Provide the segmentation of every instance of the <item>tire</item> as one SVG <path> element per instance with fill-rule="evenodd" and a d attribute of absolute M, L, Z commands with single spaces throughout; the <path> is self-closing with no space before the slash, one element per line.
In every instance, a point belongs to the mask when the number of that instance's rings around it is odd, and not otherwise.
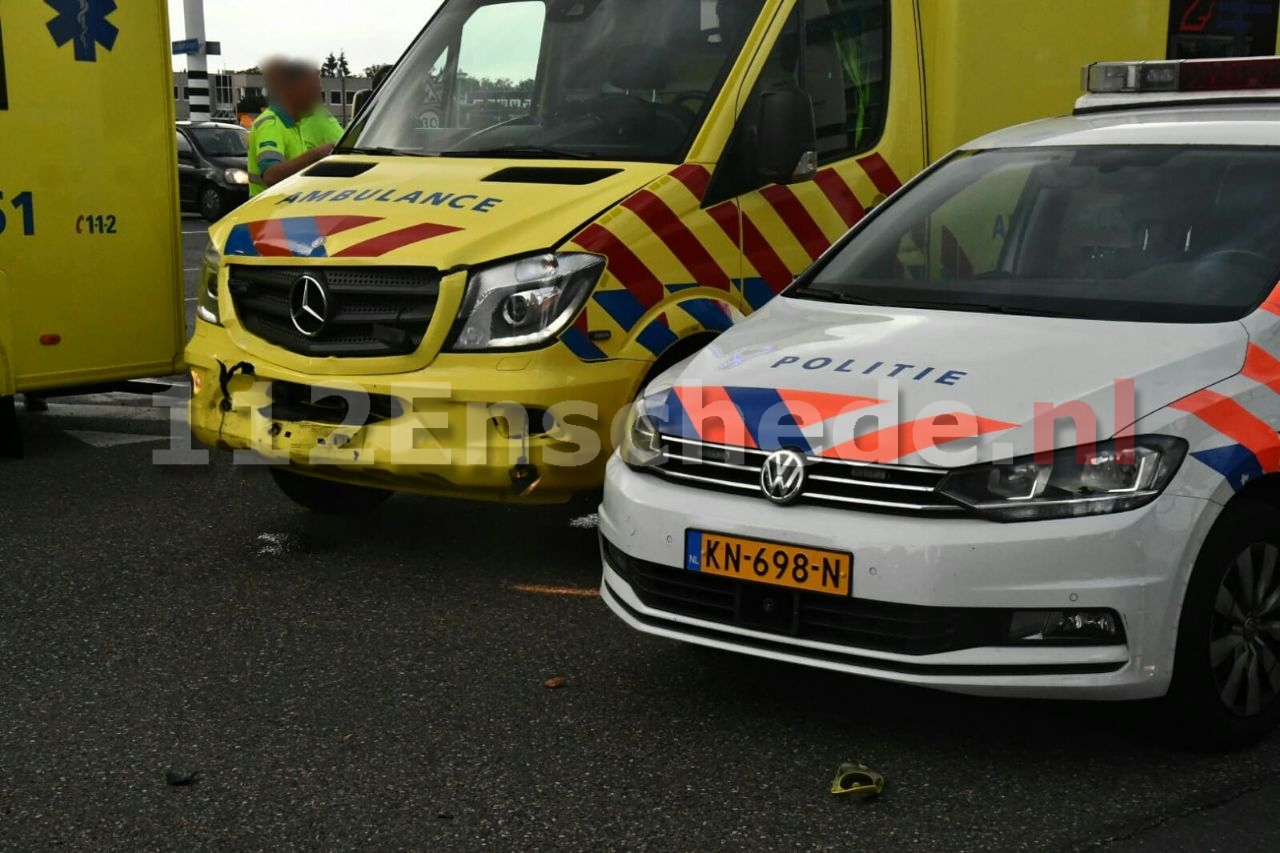
<path fill-rule="evenodd" d="M 206 184 L 201 190 L 198 200 L 198 204 L 201 215 L 207 221 L 211 223 L 217 222 L 226 214 L 228 206 L 227 201 L 222 192 L 214 184 Z"/>
<path fill-rule="evenodd" d="M 371 514 L 394 495 L 391 491 L 343 483 L 304 476 L 288 469 L 272 467 L 270 471 L 275 483 L 286 496 L 297 504 L 317 514 L 335 516 L 357 516 Z"/>
<path fill-rule="evenodd" d="M 1181 611 L 1173 679 L 1166 701 L 1179 739 L 1193 748 L 1214 751 L 1236 750 L 1254 744 L 1280 723 L 1280 510 L 1263 503 L 1244 500 L 1230 506 L 1215 525 L 1197 559 Z"/>

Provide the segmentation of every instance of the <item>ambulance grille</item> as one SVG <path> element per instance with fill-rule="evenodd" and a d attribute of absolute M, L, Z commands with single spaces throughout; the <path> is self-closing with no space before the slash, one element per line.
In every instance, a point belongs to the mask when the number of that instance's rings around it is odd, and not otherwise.
<path fill-rule="evenodd" d="M 436 269 L 415 267 L 274 267 L 230 265 L 229 289 L 238 319 L 250 334 L 296 354 L 318 357 L 382 357 L 412 354 L 419 348 L 431 322 L 439 296 L 441 275 Z M 327 294 L 326 317 L 318 334 L 307 336 L 294 325 L 292 298 L 301 277 L 310 276 L 322 284 Z"/>
<path fill-rule="evenodd" d="M 797 502 L 893 513 L 939 515 L 964 513 L 966 508 L 939 492 L 939 487 L 947 472 L 941 469 L 849 462 L 810 457 L 804 490 Z M 659 465 L 645 470 L 664 478 L 694 486 L 754 496 L 767 500 L 761 485 L 761 471 L 769 452 L 754 449 L 738 448 L 664 435 L 661 439 L 666 459 Z"/>

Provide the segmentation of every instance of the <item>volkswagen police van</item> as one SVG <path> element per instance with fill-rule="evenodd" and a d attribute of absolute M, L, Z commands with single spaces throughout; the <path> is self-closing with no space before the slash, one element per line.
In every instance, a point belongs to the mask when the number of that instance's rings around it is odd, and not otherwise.
<path fill-rule="evenodd" d="M 973 694 L 1134 700 L 1165 696 L 1192 740 L 1217 747 L 1248 743 L 1280 720 L 1280 207 L 1280 59 L 1097 64 L 1087 69 L 1089 90 L 1074 115 L 1000 131 L 961 148 L 869 216 L 778 299 L 648 387 L 629 417 L 625 443 L 610 464 L 601 516 L 605 601 L 628 624 L 647 633 L 763 657 Z"/>
<path fill-rule="evenodd" d="M 192 428 L 201 441 L 266 457 L 285 492 L 316 510 L 366 509 L 396 490 L 478 498 L 556 501 L 599 486 L 611 445 L 611 424 L 643 383 L 766 303 L 872 207 L 956 143 L 1005 124 L 1068 110 L 1076 88 L 1062 71 L 1098 59 L 1164 55 L 1171 20 L 1168 0 L 1139 3 L 901 0 L 447 0 L 328 160 L 262 194 L 212 228 L 196 332 L 186 353 L 193 372 Z"/>

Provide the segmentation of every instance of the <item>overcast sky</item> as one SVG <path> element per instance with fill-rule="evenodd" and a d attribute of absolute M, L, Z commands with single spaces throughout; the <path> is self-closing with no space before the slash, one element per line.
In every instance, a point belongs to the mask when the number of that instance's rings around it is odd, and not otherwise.
<path fill-rule="evenodd" d="M 321 61 L 328 53 L 345 50 L 353 74 L 359 74 L 367 66 L 396 60 L 440 4 L 439 0 L 236 0 L 204 0 L 207 39 L 222 43 L 222 57 L 210 57 L 210 70 L 239 69 L 254 66 L 270 54 L 283 54 Z M 184 0 L 168 0 L 173 40 L 185 38 Z M 182 70 L 186 65 L 181 57 L 175 57 L 174 69 Z"/>

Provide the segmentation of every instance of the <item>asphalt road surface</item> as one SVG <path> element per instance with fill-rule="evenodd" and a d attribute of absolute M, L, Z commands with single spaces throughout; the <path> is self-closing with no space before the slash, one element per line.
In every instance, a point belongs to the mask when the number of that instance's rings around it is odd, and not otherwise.
<path fill-rule="evenodd" d="M 1239 755 L 1207 756 L 1179 751 L 1160 736 L 1149 706 L 983 700 L 908 688 L 712 653 L 634 634 L 612 617 L 594 594 L 600 571 L 589 506 L 524 510 L 399 497 L 371 521 L 337 522 L 311 517 L 278 496 L 265 471 L 216 456 L 208 466 L 156 465 L 170 430 L 169 410 L 141 398 L 103 395 L 52 401 L 49 413 L 22 416 L 28 458 L 0 461 L 0 849 L 173 850 L 202 849 L 729 849 L 1230 851 L 1279 849 L 1280 736 Z M 866 762 L 889 779 L 879 801 L 849 802 L 826 793 L 837 766 L 848 759 Z M 195 267 L 204 237 L 185 236 Z"/>

